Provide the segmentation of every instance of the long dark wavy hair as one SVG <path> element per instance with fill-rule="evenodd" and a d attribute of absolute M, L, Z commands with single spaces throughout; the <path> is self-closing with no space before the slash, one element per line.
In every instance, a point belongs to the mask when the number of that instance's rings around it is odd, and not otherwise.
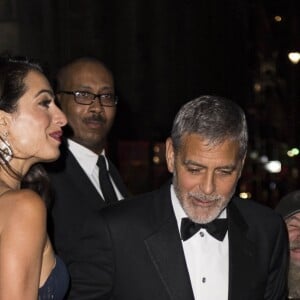
<path fill-rule="evenodd" d="M 27 88 L 24 82 L 24 80 L 30 71 L 37 71 L 44 74 L 42 67 L 36 62 L 28 58 L 24 57 L 10 56 L 6 55 L 4 56 L 0 56 L 0 109 L 8 113 L 14 113 L 17 109 L 19 99 L 23 96 Z M 41 164 L 33 165 L 25 176 L 23 177 L 11 167 L 8 161 L 0 150 L 0 158 L 1 162 L 0 167 L 2 168 L 12 176 L 20 180 L 22 188 L 29 188 L 37 192 L 45 201 L 49 202 L 49 180 L 46 172 Z"/>

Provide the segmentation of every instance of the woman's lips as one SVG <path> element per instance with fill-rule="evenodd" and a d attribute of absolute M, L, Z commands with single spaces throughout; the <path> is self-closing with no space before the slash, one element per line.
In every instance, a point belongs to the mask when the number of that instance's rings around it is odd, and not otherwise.
<path fill-rule="evenodd" d="M 60 142 L 61 142 L 62 132 L 63 131 L 56 131 L 49 134 L 53 139 L 54 139 Z"/>

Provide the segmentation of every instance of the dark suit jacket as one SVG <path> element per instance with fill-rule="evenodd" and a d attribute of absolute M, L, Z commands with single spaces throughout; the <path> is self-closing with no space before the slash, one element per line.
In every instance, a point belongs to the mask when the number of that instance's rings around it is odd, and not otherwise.
<path fill-rule="evenodd" d="M 70 151 L 63 147 L 60 159 L 52 164 L 48 164 L 45 166 L 50 177 L 52 190 L 53 194 L 49 217 L 49 233 L 55 249 L 58 254 L 66 263 L 71 276 L 71 287 L 69 299 L 85 299 L 85 295 L 78 286 L 78 282 L 81 285 L 91 277 L 96 276 L 96 274 L 87 274 L 82 271 L 79 261 L 82 256 L 89 255 L 89 252 L 84 252 L 81 246 L 81 241 L 82 229 L 86 221 L 101 210 L 106 204 L 80 166 L 75 158 Z M 127 189 L 124 185 L 118 172 L 114 165 L 109 161 L 110 172 L 113 179 L 120 192 L 124 197 L 128 195 Z M 94 236 L 94 230 L 92 227 L 89 233 L 90 237 Z M 91 247 L 93 246 L 93 239 L 91 238 Z M 88 295 L 89 291 L 88 289 L 84 292 Z"/>
<path fill-rule="evenodd" d="M 170 186 L 166 185 L 159 190 L 148 194 L 138 196 L 129 201 L 125 200 L 112 207 L 106 208 L 101 212 L 102 220 L 100 226 L 98 217 L 90 220 L 85 229 L 88 233 L 90 227 L 96 226 L 98 230 L 97 237 L 98 242 L 94 248 L 94 253 L 90 258 L 90 266 L 98 270 L 98 286 L 95 285 L 94 295 L 90 299 L 141 300 L 190 300 L 194 299 L 179 233 L 171 202 L 170 191 Z M 238 198 L 233 198 L 228 207 L 229 231 L 229 300 L 283 300 L 286 296 L 286 277 L 288 257 L 288 242 L 286 228 L 284 223 L 280 216 L 270 209 L 249 200 L 242 200 Z M 83 246 L 89 248 L 88 242 Z"/>

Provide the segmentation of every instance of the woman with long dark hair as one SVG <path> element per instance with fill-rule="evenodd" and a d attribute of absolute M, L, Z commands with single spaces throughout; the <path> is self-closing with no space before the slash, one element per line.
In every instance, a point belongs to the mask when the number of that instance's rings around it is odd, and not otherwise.
<path fill-rule="evenodd" d="M 53 91 L 40 66 L 24 58 L 12 57 L 0 57 L 0 300 L 34 300 L 38 299 L 42 300 L 51 299 L 62 300 L 68 287 L 69 277 L 64 263 L 55 255 L 47 234 L 47 211 L 44 196 L 47 191 L 47 178 L 45 173 L 38 163 L 52 161 L 58 158 L 63 126 L 66 124 L 66 117 L 55 104 Z"/>

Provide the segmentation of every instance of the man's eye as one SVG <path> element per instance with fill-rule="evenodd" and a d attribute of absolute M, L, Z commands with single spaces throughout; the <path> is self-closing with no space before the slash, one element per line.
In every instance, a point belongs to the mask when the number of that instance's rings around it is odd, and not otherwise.
<path fill-rule="evenodd" d="M 220 170 L 220 173 L 224 175 L 231 175 L 232 173 L 232 171 L 230 170 Z"/>
<path fill-rule="evenodd" d="M 287 227 L 290 227 L 292 229 L 299 228 L 300 226 L 300 224 L 296 224 L 292 223 L 287 225 L 289 226 Z"/>
<path fill-rule="evenodd" d="M 193 174 L 200 172 L 200 169 L 198 168 L 187 168 L 188 172 L 189 172 Z"/>
<path fill-rule="evenodd" d="M 107 93 L 105 94 L 101 94 L 100 96 L 102 101 L 103 100 L 109 100 L 107 101 L 114 99 L 114 95 L 111 93 Z"/>
<path fill-rule="evenodd" d="M 82 91 L 79 92 L 78 93 L 77 91 L 76 96 L 81 97 L 88 97 L 86 98 L 90 97 L 90 93 Z"/>

